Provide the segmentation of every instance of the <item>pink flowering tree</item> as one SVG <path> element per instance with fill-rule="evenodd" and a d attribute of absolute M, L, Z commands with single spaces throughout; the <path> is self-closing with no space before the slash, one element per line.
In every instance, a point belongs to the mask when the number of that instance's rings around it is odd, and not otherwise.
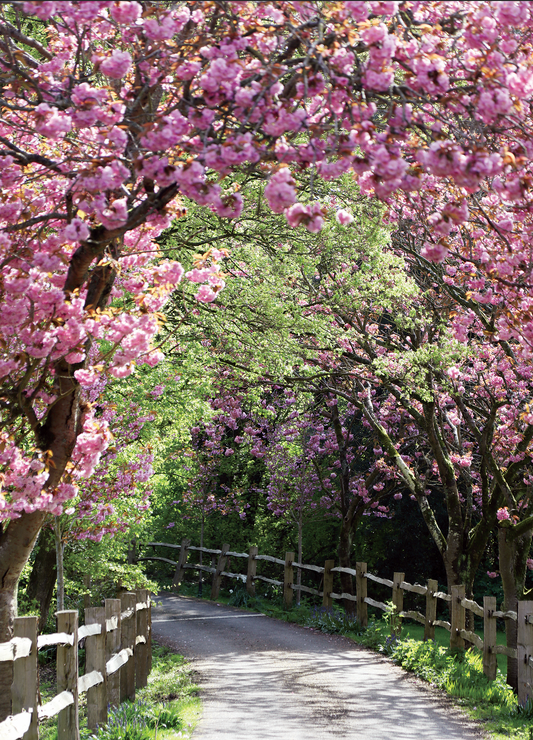
<path fill-rule="evenodd" d="M 101 373 L 124 378 L 140 362 L 156 363 L 160 355 L 153 345 L 165 300 L 184 275 L 180 264 L 166 259 L 154 238 L 183 210 L 180 195 L 209 208 L 222 218 L 236 218 L 243 205 L 239 190 L 225 185 L 231 172 L 256 169 L 268 178 L 266 197 L 271 207 L 285 216 L 290 226 L 319 232 L 328 214 L 312 186 L 307 196 L 299 198 L 292 173 L 304 168 L 327 180 L 353 170 L 364 193 L 385 201 L 392 217 L 414 219 L 423 238 L 423 258 L 435 264 L 451 255 L 458 261 L 454 278 L 459 285 L 474 280 L 473 294 L 499 306 L 493 327 L 503 341 L 514 340 L 516 356 L 530 360 L 532 339 L 530 234 L 531 198 L 530 104 L 533 88 L 529 43 L 532 21 L 529 4 L 518 2 L 292 2 L 165 5 L 133 2 L 49 2 L 3 3 L 0 17 L 2 60 L 0 64 L 2 115 L 0 126 L 1 185 L 0 208 L 2 433 L 0 451 L 3 478 L 0 611 L 0 640 L 8 637 L 16 583 L 46 514 L 57 513 L 76 493 L 79 480 L 90 475 L 110 440 L 108 426 L 81 402 L 80 387 L 92 385 Z M 212 251 L 189 272 L 200 301 L 213 301 L 223 286 L 218 251 Z"/>

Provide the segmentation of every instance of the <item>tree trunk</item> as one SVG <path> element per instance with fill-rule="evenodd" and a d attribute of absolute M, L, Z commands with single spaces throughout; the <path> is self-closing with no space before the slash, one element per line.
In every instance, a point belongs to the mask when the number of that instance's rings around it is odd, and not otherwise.
<path fill-rule="evenodd" d="M 504 611 L 518 611 L 518 603 L 523 597 L 526 569 L 526 562 L 531 542 L 532 531 L 530 530 L 517 537 L 513 536 L 513 528 L 500 525 L 498 532 L 499 560 L 500 571 L 504 595 Z M 516 692 L 518 689 L 518 659 L 507 658 L 507 682 Z M 517 621 L 506 619 L 506 647 L 517 648 Z"/>
<path fill-rule="evenodd" d="M 65 608 L 65 596 L 64 573 L 64 542 L 63 542 L 60 522 L 58 517 L 56 517 L 54 522 L 55 540 L 56 559 L 57 579 L 57 610 L 62 612 Z"/>
<path fill-rule="evenodd" d="M 43 528 L 35 547 L 35 557 L 26 592 L 26 596 L 29 601 L 37 601 L 39 608 L 39 622 L 38 629 L 40 633 L 45 629 L 56 580 L 56 553 L 53 533 L 47 528 Z"/>
<path fill-rule="evenodd" d="M 12 629 L 16 608 L 16 597 L 18 582 L 21 572 L 31 553 L 38 534 L 46 515 L 42 512 L 36 512 L 31 514 L 23 513 L 20 518 L 10 521 L 0 537 L 0 642 L 8 641 L 12 636 Z M 12 661 L 0 662 L 0 721 L 6 718 L 11 712 Z"/>
<path fill-rule="evenodd" d="M 351 568 L 351 552 L 353 537 L 353 521 L 347 517 L 343 517 L 339 535 L 339 547 L 338 551 L 339 557 L 339 566 L 345 568 Z M 352 575 L 345 573 L 340 573 L 341 587 L 343 592 L 354 596 L 353 582 Z M 356 603 L 350 600 L 344 600 L 343 604 L 346 612 L 349 614 L 355 614 L 356 610 Z"/>
<path fill-rule="evenodd" d="M 303 512 L 301 508 L 299 512 L 298 523 L 298 563 L 302 564 L 303 550 Z M 301 587 L 302 569 L 298 567 L 297 572 L 297 581 L 296 585 Z M 299 606 L 301 602 L 301 591 L 298 589 L 296 592 L 296 604 Z"/>

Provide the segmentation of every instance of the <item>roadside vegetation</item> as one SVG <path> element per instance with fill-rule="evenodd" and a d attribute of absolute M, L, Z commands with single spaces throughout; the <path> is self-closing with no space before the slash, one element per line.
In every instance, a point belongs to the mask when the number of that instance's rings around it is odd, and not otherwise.
<path fill-rule="evenodd" d="M 184 657 L 173 652 L 167 648 L 154 643 L 152 669 L 146 687 L 137 691 L 135 702 L 124 702 L 120 706 L 109 710 L 107 725 L 93 732 L 86 727 L 86 711 L 85 694 L 80 702 L 80 740 L 173 740 L 189 738 L 198 722 L 201 712 L 201 704 L 191 665 Z M 41 667 L 41 695 L 44 702 L 51 698 L 56 694 L 54 662 L 50 662 Z M 57 718 L 52 719 L 40 726 L 40 736 L 42 740 L 57 740 Z"/>

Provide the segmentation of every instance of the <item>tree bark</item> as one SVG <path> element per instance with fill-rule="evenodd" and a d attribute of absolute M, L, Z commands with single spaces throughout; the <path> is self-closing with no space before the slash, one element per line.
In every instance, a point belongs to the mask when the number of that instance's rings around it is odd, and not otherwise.
<path fill-rule="evenodd" d="M 347 568 L 351 568 L 351 553 L 353 538 L 354 523 L 351 517 L 345 515 L 341 522 L 339 537 L 339 546 L 338 551 L 340 567 Z M 351 574 L 340 573 L 342 592 L 354 595 L 353 580 Z M 350 600 L 345 600 L 343 603 L 345 609 L 348 614 L 355 614 L 356 610 L 356 603 Z"/>
<path fill-rule="evenodd" d="M 42 512 L 35 512 L 30 514 L 24 513 L 17 519 L 10 522 L 0 537 L 0 642 L 8 641 L 12 636 L 13 620 L 15 616 L 17 584 L 23 568 L 31 553 L 38 534 L 46 515 Z M 11 712 L 12 661 L 0 662 L 0 721 L 6 718 Z"/>
<path fill-rule="evenodd" d="M 39 607 L 39 622 L 38 626 L 39 634 L 43 631 L 46 625 L 51 602 L 56 581 L 56 553 L 53 533 L 46 527 L 41 530 L 39 538 L 35 547 L 35 557 L 26 592 L 28 600 L 37 600 Z"/>
<path fill-rule="evenodd" d="M 504 594 L 504 611 L 518 611 L 518 603 L 523 597 L 526 569 L 526 562 L 531 542 L 532 529 L 518 536 L 514 536 L 512 526 L 500 526 L 498 532 L 499 562 Z M 507 682 L 516 692 L 518 689 L 518 659 L 507 658 Z M 517 621 L 506 619 L 506 647 L 517 648 Z"/>

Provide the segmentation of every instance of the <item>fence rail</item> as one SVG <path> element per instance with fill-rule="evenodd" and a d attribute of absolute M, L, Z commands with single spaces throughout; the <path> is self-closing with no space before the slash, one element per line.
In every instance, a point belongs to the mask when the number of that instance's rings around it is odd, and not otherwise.
<path fill-rule="evenodd" d="M 404 573 L 395 572 L 392 580 L 379 577 L 367 571 L 367 563 L 357 562 L 355 568 L 334 567 L 334 562 L 329 560 L 322 566 L 296 562 L 294 553 L 288 551 L 284 560 L 268 555 L 258 554 L 258 547 L 251 547 L 248 553 L 231 552 L 225 543 L 220 550 L 191 546 L 190 540 L 185 539 L 179 544 L 147 542 L 146 547 L 169 547 L 179 550 L 179 559 L 175 561 L 153 555 L 141 557 L 137 560 L 162 560 L 175 566 L 173 585 L 178 591 L 186 570 L 199 570 L 212 574 L 211 599 L 218 597 L 222 576 L 241 579 L 246 585 L 248 593 L 254 596 L 256 581 L 283 587 L 285 607 L 292 606 L 294 591 L 320 596 L 325 607 L 331 607 L 334 600 L 355 602 L 358 622 L 363 626 L 368 625 L 368 606 L 385 611 L 390 610 L 390 605 L 367 596 L 368 580 L 392 590 L 392 603 L 397 620 L 410 619 L 424 625 L 424 640 L 435 638 L 435 627 L 442 627 L 450 633 L 450 648 L 456 650 L 464 650 L 467 643 L 483 651 L 483 671 L 489 679 L 494 680 L 497 672 L 497 654 L 518 660 L 518 699 L 523 704 L 533 693 L 533 601 L 523 601 L 518 603 L 518 612 L 497 610 L 495 597 L 484 596 L 483 605 L 465 597 L 465 586 L 453 586 L 451 595 L 438 590 L 438 582 L 430 578 L 425 586 L 406 582 Z M 517 621 L 517 648 L 496 644 L 497 619 Z M 321 590 L 294 583 L 294 569 L 314 572 L 322 576 Z M 343 573 L 355 577 L 356 585 L 355 593 L 337 593 L 333 591 L 334 573 Z M 261 561 L 284 567 L 284 578 L 280 580 L 257 574 L 257 563 Z M 404 591 L 425 597 L 425 614 L 417 610 L 403 609 Z M 467 610 L 484 620 L 484 638 L 465 628 Z M 235 573 L 225 569 L 228 557 L 247 559 L 247 573 Z M 213 555 L 210 567 L 187 562 L 190 550 Z M 437 618 L 437 601 L 445 602 L 449 607 L 450 621 Z"/>
<path fill-rule="evenodd" d="M 108 706 L 116 706 L 126 699 L 134 699 L 136 689 L 146 686 L 151 664 L 151 601 L 147 590 L 124 593 L 120 599 L 106 599 L 104 607 L 85 608 L 85 625 L 78 627 L 78 611 L 57 611 L 57 633 L 37 636 L 38 617 L 15 618 L 13 639 L 0 645 L 0 661 L 13 661 L 12 715 L 0 723 L 0 740 L 39 740 L 39 722 L 58 716 L 58 740 L 77 740 L 79 736 L 78 702 L 81 694 L 87 693 L 87 723 L 91 730 L 107 721 Z M 38 703 L 38 650 L 57 645 L 57 695 L 45 704 Z M 85 640 L 86 662 L 84 675 L 79 676 L 79 642 Z"/>

